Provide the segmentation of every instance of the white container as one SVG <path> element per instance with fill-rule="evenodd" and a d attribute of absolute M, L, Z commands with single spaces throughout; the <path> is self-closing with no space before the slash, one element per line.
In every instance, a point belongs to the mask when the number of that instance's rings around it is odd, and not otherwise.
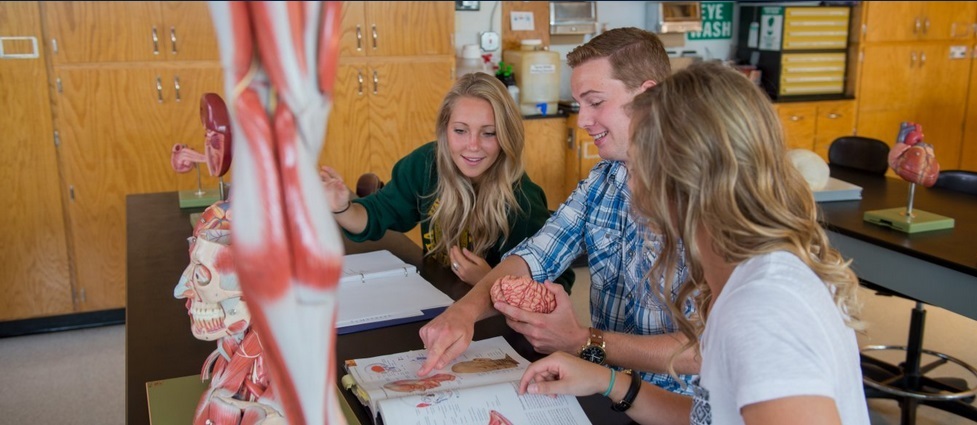
<path fill-rule="evenodd" d="M 512 65 L 516 83 L 520 89 L 520 110 L 523 115 L 551 115 L 556 114 L 560 93 L 560 79 L 561 65 L 559 53 L 542 50 L 541 40 L 522 40 L 521 50 L 511 50 L 503 52 L 503 61 Z"/>
<path fill-rule="evenodd" d="M 459 77 L 466 74 L 476 72 L 483 72 L 488 73 L 486 65 L 484 60 L 481 56 L 481 51 L 478 45 L 472 44 L 463 45 L 462 52 L 462 56 L 457 58 L 456 69 L 456 75 Z"/>

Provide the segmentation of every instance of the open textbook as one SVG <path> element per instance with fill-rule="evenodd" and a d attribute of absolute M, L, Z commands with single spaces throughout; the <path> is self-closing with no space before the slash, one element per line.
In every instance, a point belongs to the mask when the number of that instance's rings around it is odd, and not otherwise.
<path fill-rule="evenodd" d="M 343 334 L 433 318 L 454 302 L 451 298 L 439 290 L 418 274 L 416 267 L 401 260 L 387 250 L 370 252 L 344 256 L 343 272 L 338 291 L 338 304 L 337 333 Z"/>
<path fill-rule="evenodd" d="M 529 362 L 517 353 L 502 336 L 472 342 L 467 351 L 443 369 L 434 371 L 421 379 L 415 374 L 426 358 L 424 349 L 362 359 L 347 360 L 345 365 L 348 375 L 343 378 L 344 386 L 354 392 L 363 405 L 367 407 L 377 422 L 386 425 L 454 425 L 525 424 L 534 425 L 591 424 L 576 397 L 564 395 L 553 397 L 535 394 L 518 395 L 518 383 Z"/>

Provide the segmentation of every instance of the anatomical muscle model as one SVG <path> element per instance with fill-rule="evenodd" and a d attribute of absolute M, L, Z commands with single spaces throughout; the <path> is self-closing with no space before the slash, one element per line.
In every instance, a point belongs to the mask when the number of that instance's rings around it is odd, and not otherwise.
<path fill-rule="evenodd" d="M 208 2 L 219 44 L 225 84 L 224 98 L 230 111 L 233 142 L 233 201 L 235 220 L 231 249 L 241 289 L 252 316 L 252 325 L 260 337 L 264 364 L 289 424 L 345 424 L 336 399 L 335 349 L 336 288 L 341 271 L 343 251 L 341 241 L 318 176 L 316 162 L 322 149 L 338 58 L 340 6 L 339 2 Z"/>
<path fill-rule="evenodd" d="M 281 411 L 282 407 L 276 399 L 263 364 L 261 342 L 256 332 L 250 328 L 251 315 L 244 300 L 234 266 L 230 245 L 230 229 L 231 215 L 228 202 L 220 201 L 207 208 L 195 225 L 190 241 L 190 262 L 173 292 L 177 299 L 185 299 L 193 335 L 199 340 L 218 341 L 218 347 L 207 359 L 202 367 L 201 378 L 210 380 L 210 385 L 201 397 L 194 415 L 193 425 L 285 424 Z"/>

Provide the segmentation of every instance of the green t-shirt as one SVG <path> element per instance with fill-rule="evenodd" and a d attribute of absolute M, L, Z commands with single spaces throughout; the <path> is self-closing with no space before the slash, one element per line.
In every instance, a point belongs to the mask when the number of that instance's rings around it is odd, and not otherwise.
<path fill-rule="evenodd" d="M 434 246 L 438 232 L 432 231 L 430 218 L 436 199 L 432 195 L 436 191 L 438 179 L 436 164 L 436 142 L 430 142 L 421 146 L 394 164 L 391 180 L 378 191 L 368 196 L 353 201 L 365 207 L 368 213 L 367 225 L 362 233 L 356 234 L 343 231 L 351 241 L 380 240 L 388 229 L 406 233 L 420 223 L 423 248 L 425 254 Z M 501 239 L 485 254 L 485 260 L 493 267 L 500 263 L 502 255 L 526 238 L 535 234 L 550 216 L 544 191 L 525 174 L 514 187 L 516 198 L 521 211 L 509 217 L 510 233 L 504 243 Z M 568 292 L 574 280 L 574 271 L 568 268 L 559 278 L 550 277 L 554 282 L 562 284 Z M 447 258 L 441 258 L 440 262 L 447 264 Z"/>

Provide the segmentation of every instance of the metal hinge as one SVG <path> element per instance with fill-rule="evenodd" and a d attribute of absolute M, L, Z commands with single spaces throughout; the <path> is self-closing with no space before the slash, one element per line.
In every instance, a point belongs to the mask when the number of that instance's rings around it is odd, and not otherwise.
<path fill-rule="evenodd" d="M 61 142 L 60 139 L 59 133 L 58 131 L 54 131 L 54 143 L 55 147 L 60 147 Z"/>
<path fill-rule="evenodd" d="M 58 44 L 56 38 L 52 38 L 51 41 L 52 49 L 53 53 L 57 54 L 59 50 L 58 48 Z"/>
<path fill-rule="evenodd" d="M 69 190 L 69 199 L 72 201 L 76 200 L 75 199 L 75 191 L 73 185 L 69 185 L 68 192 Z"/>
<path fill-rule="evenodd" d="M 59 77 L 57 78 L 56 79 L 56 88 L 58 92 L 59 93 L 63 93 L 63 88 L 62 81 L 60 77 Z"/>

